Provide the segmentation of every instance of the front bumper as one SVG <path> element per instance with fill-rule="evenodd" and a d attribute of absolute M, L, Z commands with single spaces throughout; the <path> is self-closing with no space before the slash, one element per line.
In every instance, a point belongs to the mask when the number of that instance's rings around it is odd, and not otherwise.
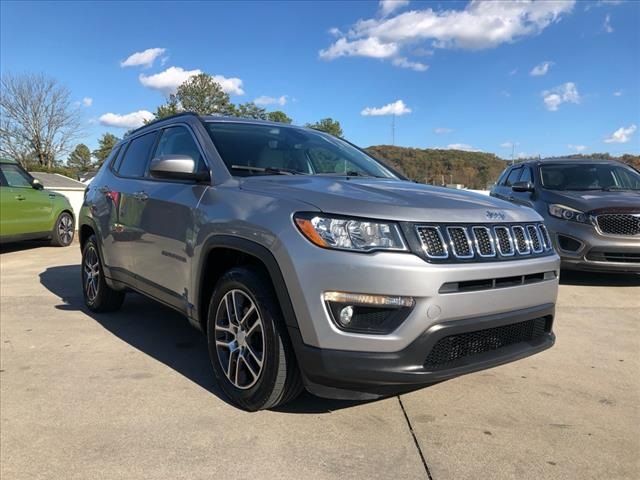
<path fill-rule="evenodd" d="M 557 219 L 553 217 L 546 217 L 545 221 L 555 247 L 561 258 L 561 268 L 580 270 L 608 272 L 640 272 L 640 238 L 606 235 L 601 234 L 592 225 L 573 223 Z M 576 249 L 563 249 L 560 240 L 562 235 L 578 242 L 580 246 Z"/>
<path fill-rule="evenodd" d="M 551 347 L 556 340 L 552 328 L 555 305 L 549 304 L 513 312 L 434 324 L 403 350 L 396 352 L 361 352 L 321 349 L 305 345 L 300 335 L 293 331 L 291 336 L 300 364 L 307 389 L 317 395 L 332 398 L 365 399 L 408 391 L 465 374 L 510 362 L 539 352 Z M 452 345 L 453 351 L 449 351 L 449 361 L 435 363 L 429 362 L 435 347 L 444 343 Z M 518 328 L 527 328 L 534 323 L 545 326 L 535 330 L 522 330 L 522 337 L 515 334 Z M 454 340 L 467 337 L 467 348 Z M 464 351 L 469 355 L 458 355 Z"/>

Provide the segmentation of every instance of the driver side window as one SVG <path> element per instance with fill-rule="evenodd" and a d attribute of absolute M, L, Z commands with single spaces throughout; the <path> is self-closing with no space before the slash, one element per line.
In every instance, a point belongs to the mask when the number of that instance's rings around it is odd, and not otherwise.
<path fill-rule="evenodd" d="M 31 178 L 25 173 L 17 166 L 8 164 L 3 164 L 1 167 L 3 176 L 4 176 L 7 186 L 17 188 L 32 188 L 31 182 Z"/>

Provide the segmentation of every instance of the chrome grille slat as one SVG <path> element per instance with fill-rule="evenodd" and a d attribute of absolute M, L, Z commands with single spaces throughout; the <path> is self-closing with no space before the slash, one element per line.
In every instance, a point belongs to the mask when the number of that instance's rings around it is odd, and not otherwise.
<path fill-rule="evenodd" d="M 474 251 L 473 253 L 472 243 L 466 228 L 459 226 L 451 226 L 446 228 L 450 241 L 451 250 L 454 257 L 461 259 L 469 259 L 474 257 Z"/>
<path fill-rule="evenodd" d="M 527 234 L 523 226 L 519 225 L 514 225 L 516 226 L 512 226 L 512 230 L 514 241 L 515 247 L 517 252 L 522 255 L 526 255 L 531 253 L 530 242 L 528 238 Z"/>
<path fill-rule="evenodd" d="M 473 235 L 476 251 L 480 257 L 486 258 L 495 257 L 496 253 L 493 239 L 489 228 L 482 226 L 475 226 L 471 228 Z"/>
<path fill-rule="evenodd" d="M 514 241 L 509 228 L 505 226 L 494 226 L 494 232 L 496 236 L 498 249 L 501 256 L 509 257 L 515 255 Z"/>
<path fill-rule="evenodd" d="M 544 250 L 544 248 L 539 231 L 536 225 L 527 225 L 526 230 L 529 237 L 530 243 L 531 248 L 534 253 L 542 253 Z"/>
<path fill-rule="evenodd" d="M 448 258 L 448 250 L 446 242 L 444 240 L 440 227 L 434 226 L 426 226 L 422 227 L 417 227 L 416 230 L 420 239 L 425 254 L 430 258 L 435 259 L 444 259 Z"/>
<path fill-rule="evenodd" d="M 426 259 L 436 261 L 446 260 L 453 261 L 484 261 L 527 257 L 545 254 L 553 250 L 550 236 L 543 223 L 531 223 L 529 224 L 514 224 L 446 225 L 416 225 L 415 230 Z"/>

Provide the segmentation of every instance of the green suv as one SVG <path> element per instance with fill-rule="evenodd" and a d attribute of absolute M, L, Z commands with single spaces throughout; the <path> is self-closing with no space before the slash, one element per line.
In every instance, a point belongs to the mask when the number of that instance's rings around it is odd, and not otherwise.
<path fill-rule="evenodd" d="M 73 211 L 68 199 L 64 196 L 56 192 L 45 190 L 42 184 L 30 175 L 15 161 L 7 159 L 0 159 L 0 243 L 4 243 L 22 240 L 48 238 L 54 246 L 67 246 L 72 243 L 75 229 Z"/>

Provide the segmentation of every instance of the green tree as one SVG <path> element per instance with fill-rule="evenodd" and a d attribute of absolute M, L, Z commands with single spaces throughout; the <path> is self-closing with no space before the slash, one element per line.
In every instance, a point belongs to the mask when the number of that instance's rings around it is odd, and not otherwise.
<path fill-rule="evenodd" d="M 171 95 L 166 104 L 158 106 L 154 115 L 156 119 L 160 119 L 168 117 L 179 113 L 180 109 L 175 95 Z"/>
<path fill-rule="evenodd" d="M 314 129 L 328 133 L 337 137 L 343 137 L 343 132 L 339 121 L 335 120 L 331 118 L 324 118 L 317 122 L 312 124 L 307 124 L 304 126 Z"/>
<path fill-rule="evenodd" d="M 267 113 L 267 120 L 274 122 L 289 124 L 293 123 L 292 122 L 292 119 L 285 114 L 284 112 L 280 111 L 273 111 Z"/>
<path fill-rule="evenodd" d="M 267 114 L 265 109 L 258 106 L 252 102 L 246 102 L 248 103 L 241 104 L 236 107 L 233 112 L 233 115 L 238 117 L 254 119 L 263 120 L 267 120 Z"/>
<path fill-rule="evenodd" d="M 114 135 L 110 133 L 104 133 L 98 142 L 98 148 L 93 151 L 93 155 L 97 160 L 97 165 L 100 166 L 104 162 L 111 152 L 113 148 L 120 139 Z"/>
<path fill-rule="evenodd" d="M 89 170 L 92 165 L 91 152 L 86 145 L 81 143 L 76 146 L 69 156 L 67 160 L 67 165 L 78 170 L 78 171 L 85 172 Z"/>

